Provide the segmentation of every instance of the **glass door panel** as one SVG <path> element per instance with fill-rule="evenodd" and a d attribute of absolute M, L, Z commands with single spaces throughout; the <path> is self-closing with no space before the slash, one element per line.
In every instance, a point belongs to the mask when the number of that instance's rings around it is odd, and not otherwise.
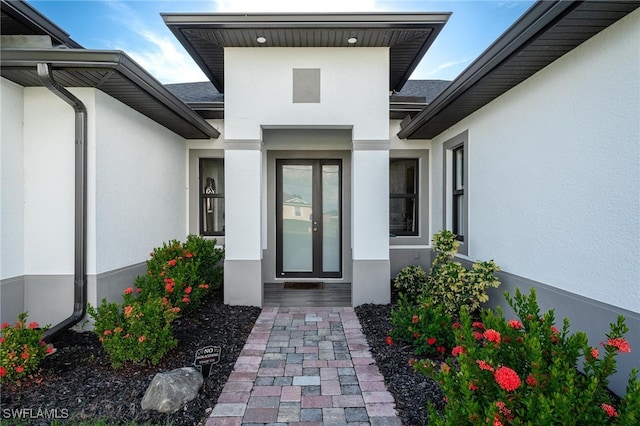
<path fill-rule="evenodd" d="M 277 160 L 276 240 L 277 248 L 276 259 L 278 276 L 283 277 L 315 278 L 328 277 L 341 277 L 342 256 L 341 195 L 341 164 L 339 160 L 281 160 Z"/>
<path fill-rule="evenodd" d="M 322 220 L 322 271 L 326 273 L 339 273 L 341 264 L 341 216 L 340 165 L 322 165 L 322 209 L 323 213 Z"/>
<path fill-rule="evenodd" d="M 282 203 L 280 207 L 282 224 L 282 256 L 283 262 L 282 269 L 284 273 L 293 272 L 313 272 L 313 232 L 312 228 L 313 210 L 313 165 L 284 164 L 282 168 Z"/>

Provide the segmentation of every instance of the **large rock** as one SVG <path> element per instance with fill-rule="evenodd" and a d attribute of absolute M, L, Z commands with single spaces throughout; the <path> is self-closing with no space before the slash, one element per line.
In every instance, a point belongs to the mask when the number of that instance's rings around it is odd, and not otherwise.
<path fill-rule="evenodd" d="M 165 413 L 174 413 L 186 403 L 194 399 L 203 383 L 203 377 L 195 368 L 189 367 L 185 367 L 164 373 L 159 373 L 155 375 L 151 383 L 147 389 L 141 403 L 142 410 L 154 410 Z"/>

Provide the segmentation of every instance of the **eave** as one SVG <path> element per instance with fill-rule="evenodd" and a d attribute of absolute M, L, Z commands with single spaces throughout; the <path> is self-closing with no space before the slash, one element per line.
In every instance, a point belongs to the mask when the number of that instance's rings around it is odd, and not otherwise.
<path fill-rule="evenodd" d="M 56 46 L 61 46 L 71 48 L 82 48 L 82 46 L 70 38 L 69 34 L 67 33 L 27 3 L 23 1 L 11 1 L 3 0 L 1 3 L 1 26 L 3 35 L 47 35 L 51 37 L 52 43 Z"/>
<path fill-rule="evenodd" d="M 90 87 L 98 89 L 115 98 L 168 129 L 187 139 L 202 139 L 217 138 L 220 133 L 204 120 L 123 52 L 79 49 L 2 49 L 0 60 L 0 75 L 24 87 L 42 86 L 36 72 L 37 63 L 49 63 L 56 81 L 67 87 Z"/>
<path fill-rule="evenodd" d="M 162 14 L 164 21 L 214 85 L 219 92 L 224 92 L 224 47 L 341 47 L 348 48 L 371 47 L 388 47 L 390 51 L 390 77 L 389 90 L 400 91 L 449 18 L 450 13 L 380 13 L 358 14 L 172 14 Z M 358 39 L 354 45 L 347 42 L 350 36 Z M 258 36 L 265 37 L 266 43 L 260 44 L 257 40 Z"/>
<path fill-rule="evenodd" d="M 640 6 L 640 1 L 538 1 L 476 60 L 421 112 L 403 126 L 397 137 L 412 139 L 431 139 L 517 85 Z"/>

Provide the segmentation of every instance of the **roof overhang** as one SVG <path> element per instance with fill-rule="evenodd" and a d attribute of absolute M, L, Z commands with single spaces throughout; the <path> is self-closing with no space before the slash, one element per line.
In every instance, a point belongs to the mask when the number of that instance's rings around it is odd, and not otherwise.
<path fill-rule="evenodd" d="M 640 6 L 640 1 L 538 1 L 420 113 L 402 127 L 398 134 L 399 138 L 418 139 L 431 139 L 517 85 L 596 34 L 617 21 Z"/>
<path fill-rule="evenodd" d="M 12 1 L 2 0 L 1 5 L 1 21 L 2 35 L 46 35 L 50 36 L 54 46 L 58 46 L 72 48 L 82 48 L 82 46 L 70 38 L 69 34 L 67 33 L 24 1 Z"/>
<path fill-rule="evenodd" d="M 36 70 L 38 62 L 50 64 L 55 80 L 66 87 L 90 87 L 99 89 L 181 136 L 188 139 L 202 139 L 217 138 L 220 133 L 179 99 L 123 52 L 79 49 L 2 49 L 0 56 L 0 75 L 24 87 L 41 86 Z"/>
<path fill-rule="evenodd" d="M 447 21 L 451 13 L 376 13 L 354 14 L 184 14 L 167 13 L 161 15 L 167 25 L 220 92 L 224 92 L 224 47 L 343 47 L 347 48 L 370 47 L 388 47 L 390 54 L 390 90 L 399 91 L 408 79 Z M 347 41 L 353 37 L 358 41 L 352 45 Z M 258 43 L 258 37 L 264 37 L 265 43 Z"/>

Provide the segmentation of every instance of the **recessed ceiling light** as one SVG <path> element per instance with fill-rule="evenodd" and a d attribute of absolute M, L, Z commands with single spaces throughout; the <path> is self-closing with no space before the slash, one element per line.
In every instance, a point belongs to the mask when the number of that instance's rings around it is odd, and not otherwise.
<path fill-rule="evenodd" d="M 265 42 L 267 41 L 266 38 L 264 36 L 258 36 L 256 39 L 257 42 L 261 44 L 267 43 Z"/>
<path fill-rule="evenodd" d="M 356 41 L 358 41 L 356 37 L 351 37 L 346 41 L 350 44 L 354 44 L 358 42 Z"/>

